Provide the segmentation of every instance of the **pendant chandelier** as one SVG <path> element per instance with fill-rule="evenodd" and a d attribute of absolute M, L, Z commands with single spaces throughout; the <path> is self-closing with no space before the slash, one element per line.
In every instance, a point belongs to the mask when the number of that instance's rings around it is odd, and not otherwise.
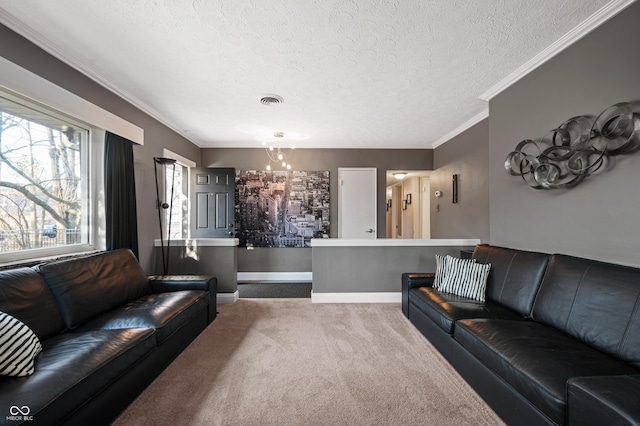
<path fill-rule="evenodd" d="M 305 133 L 276 131 L 272 128 L 264 126 L 247 123 L 235 125 L 235 129 L 243 133 L 253 134 L 265 149 L 269 161 L 266 170 L 270 171 L 274 169 L 292 170 L 291 158 L 292 153 L 296 146 L 292 143 L 284 142 L 284 138 L 288 141 L 301 141 L 309 138 L 309 135 Z M 271 107 L 281 105 L 285 102 L 281 96 L 274 94 L 267 94 L 259 98 L 260 105 Z M 273 116 L 266 117 L 270 121 L 279 119 Z"/>
<path fill-rule="evenodd" d="M 291 170 L 290 158 L 292 153 L 295 148 L 295 144 L 291 144 L 289 148 L 289 153 L 285 152 L 285 148 L 281 145 L 283 136 L 285 136 L 283 132 L 274 132 L 273 137 L 264 139 L 262 143 L 269 159 L 269 163 L 266 167 L 266 170 L 271 171 L 273 163 L 276 167 L 280 166 L 284 169 Z"/>

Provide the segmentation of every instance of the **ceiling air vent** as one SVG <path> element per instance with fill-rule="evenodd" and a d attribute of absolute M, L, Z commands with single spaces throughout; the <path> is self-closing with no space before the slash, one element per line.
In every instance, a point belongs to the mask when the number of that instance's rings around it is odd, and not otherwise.
<path fill-rule="evenodd" d="M 272 94 L 270 94 L 264 96 L 260 98 L 260 103 L 263 105 L 267 106 L 271 106 L 280 104 L 284 102 L 284 100 L 281 96 Z"/>

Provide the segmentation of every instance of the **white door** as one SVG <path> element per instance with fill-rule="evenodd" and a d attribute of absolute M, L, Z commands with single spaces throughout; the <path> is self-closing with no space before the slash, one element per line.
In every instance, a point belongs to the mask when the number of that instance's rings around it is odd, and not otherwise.
<path fill-rule="evenodd" d="M 376 198 L 377 168 L 338 168 L 339 193 L 338 210 L 338 218 L 339 224 L 338 237 L 346 239 L 377 239 L 377 219 Z"/>

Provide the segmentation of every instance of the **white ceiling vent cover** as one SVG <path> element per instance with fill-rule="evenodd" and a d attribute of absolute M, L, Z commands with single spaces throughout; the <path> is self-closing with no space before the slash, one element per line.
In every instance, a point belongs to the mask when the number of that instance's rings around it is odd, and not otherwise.
<path fill-rule="evenodd" d="M 280 104 L 284 102 L 284 100 L 281 96 L 273 94 L 267 94 L 260 98 L 260 103 L 263 105 L 268 106 L 272 106 Z"/>

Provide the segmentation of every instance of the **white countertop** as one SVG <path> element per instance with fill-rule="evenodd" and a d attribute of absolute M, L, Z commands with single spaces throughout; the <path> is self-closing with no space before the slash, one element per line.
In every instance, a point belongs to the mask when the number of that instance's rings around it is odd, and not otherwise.
<path fill-rule="evenodd" d="M 482 241 L 478 239 L 372 239 L 348 239 L 329 238 L 325 239 L 311 239 L 311 247 L 417 247 L 440 246 L 474 246 Z M 231 247 L 239 245 L 239 239 L 235 238 L 194 238 L 190 239 L 184 239 L 170 240 L 170 246 L 183 247 L 190 247 L 194 246 L 207 247 Z M 156 247 L 161 247 L 161 239 L 157 239 L 153 241 Z M 164 243 L 166 246 L 167 242 L 165 239 Z"/>
<path fill-rule="evenodd" d="M 190 239 L 175 239 L 169 241 L 170 246 L 185 247 L 192 247 L 196 246 L 203 247 L 231 247 L 239 245 L 239 238 L 192 238 Z M 161 239 L 155 239 L 153 244 L 157 247 L 161 247 Z M 164 240 L 165 247 L 168 241 Z"/>
<path fill-rule="evenodd" d="M 311 239 L 311 247 L 416 247 L 439 246 L 474 246 L 482 242 L 478 239 L 382 239 L 346 239 L 329 238 L 325 239 Z"/>

